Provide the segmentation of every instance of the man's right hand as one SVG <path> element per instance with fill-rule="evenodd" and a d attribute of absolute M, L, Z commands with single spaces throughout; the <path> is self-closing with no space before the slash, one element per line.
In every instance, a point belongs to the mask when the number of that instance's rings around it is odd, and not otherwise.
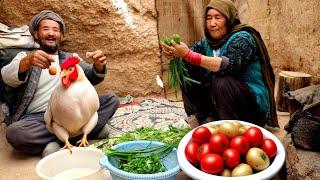
<path fill-rule="evenodd" d="M 50 55 L 45 52 L 41 50 L 37 50 L 35 51 L 21 60 L 20 62 L 19 69 L 19 73 L 23 73 L 30 69 L 32 66 L 36 66 L 42 69 L 50 68 L 48 67 L 52 64 L 50 63 L 55 61 Z"/>

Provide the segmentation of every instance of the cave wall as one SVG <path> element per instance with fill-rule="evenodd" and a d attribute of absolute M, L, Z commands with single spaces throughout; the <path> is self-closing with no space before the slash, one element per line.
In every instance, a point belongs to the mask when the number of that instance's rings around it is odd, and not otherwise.
<path fill-rule="evenodd" d="M 67 51 L 79 53 L 80 57 L 85 57 L 85 52 L 100 49 L 106 53 L 108 58 L 108 74 L 104 82 L 96 86 L 99 93 L 112 91 L 121 96 L 128 94 L 135 96 L 146 96 L 152 94 L 161 94 L 162 90 L 156 83 L 155 78 L 161 71 L 160 55 L 157 31 L 157 13 L 155 9 L 155 2 L 148 0 L 131 0 L 127 1 L 119 0 L 67 0 L 63 1 L 57 0 L 0 0 L 0 22 L 10 26 L 18 26 L 28 24 L 29 20 L 36 14 L 42 10 L 49 9 L 54 11 L 61 15 L 65 22 L 67 29 L 63 49 Z"/>
<path fill-rule="evenodd" d="M 112 91 L 121 96 L 128 94 L 135 96 L 164 95 L 164 90 L 157 85 L 155 79 L 158 74 L 166 82 L 166 71 L 167 61 L 160 55 L 159 39 L 164 35 L 170 35 L 174 33 L 182 34 L 182 40 L 189 44 L 202 36 L 202 19 L 203 9 L 209 0 L 98 0 L 67 0 L 63 1 L 55 0 L 0 0 L 0 22 L 10 26 L 17 26 L 28 24 L 29 20 L 38 12 L 45 9 L 50 9 L 60 14 L 65 21 L 67 28 L 63 50 L 79 53 L 83 58 L 86 51 L 92 51 L 98 49 L 104 50 L 108 57 L 108 74 L 104 82 L 96 86 L 99 93 Z M 312 74 L 316 83 L 319 78 L 320 66 L 320 32 L 318 27 L 320 23 L 320 14 L 316 10 L 320 5 L 320 1 L 316 0 L 303 1 L 295 0 L 234 0 L 239 12 L 241 21 L 254 27 L 260 32 L 267 46 L 271 59 L 271 63 L 276 73 L 282 70 L 302 71 Z"/>

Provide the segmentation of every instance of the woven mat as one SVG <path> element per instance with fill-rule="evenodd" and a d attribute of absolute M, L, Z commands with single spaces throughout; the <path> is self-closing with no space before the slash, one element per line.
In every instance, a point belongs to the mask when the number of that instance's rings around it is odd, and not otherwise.
<path fill-rule="evenodd" d="M 112 119 L 108 123 L 108 127 L 110 134 L 110 136 L 114 136 L 119 135 L 125 132 L 132 131 L 138 128 L 145 127 L 149 127 L 160 128 L 165 127 L 169 125 L 178 126 L 186 126 L 187 124 L 185 120 L 187 116 L 184 110 L 182 102 L 171 102 L 165 99 L 151 98 L 153 99 L 147 99 L 140 102 L 134 102 L 129 105 L 122 107 L 118 108 Z"/>

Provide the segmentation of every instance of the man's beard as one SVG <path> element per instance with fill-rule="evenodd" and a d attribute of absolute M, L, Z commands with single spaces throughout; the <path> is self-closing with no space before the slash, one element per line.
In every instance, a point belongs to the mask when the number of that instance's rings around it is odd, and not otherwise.
<path fill-rule="evenodd" d="M 41 44 L 43 45 L 40 45 L 40 49 L 49 54 L 55 54 L 58 50 L 58 45 L 53 46 L 49 46 L 45 45 Z"/>
<path fill-rule="evenodd" d="M 62 42 L 61 41 L 57 39 L 52 36 L 49 35 L 49 36 L 44 37 L 39 40 L 40 48 L 40 49 L 49 54 L 56 54 L 60 47 Z M 50 39 L 49 38 L 53 39 L 53 37 L 56 42 L 54 45 L 46 45 L 46 40 Z"/>

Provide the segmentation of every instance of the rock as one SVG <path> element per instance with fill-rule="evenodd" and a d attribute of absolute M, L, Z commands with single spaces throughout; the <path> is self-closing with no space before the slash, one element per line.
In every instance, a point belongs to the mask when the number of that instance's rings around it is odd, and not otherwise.
<path fill-rule="evenodd" d="M 320 179 L 320 152 L 316 152 L 308 151 L 302 149 L 296 148 L 293 144 L 291 137 L 291 134 L 287 134 L 284 139 L 284 146 L 286 150 L 286 163 L 287 179 L 294 180 L 302 179 L 307 180 Z"/>

